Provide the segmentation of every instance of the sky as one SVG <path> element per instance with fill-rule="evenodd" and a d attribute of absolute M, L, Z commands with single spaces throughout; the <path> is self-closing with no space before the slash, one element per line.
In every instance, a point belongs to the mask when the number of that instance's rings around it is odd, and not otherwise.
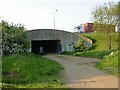
<path fill-rule="evenodd" d="M 91 20 L 92 16 L 91 13 L 94 8 L 99 5 L 102 5 L 103 3 L 112 2 L 117 2 L 120 0 L 0 0 L 0 17 L 1 21 L 3 19 L 9 21 L 7 22 L 12 22 L 15 24 L 19 23 L 24 25 L 27 30 L 38 29 L 54 29 L 54 14 L 55 16 L 55 29 L 56 29 L 67 31 L 74 32 L 74 27 L 75 27 L 83 23 L 92 22 Z M 56 12 L 54 11 L 59 10 Z"/>

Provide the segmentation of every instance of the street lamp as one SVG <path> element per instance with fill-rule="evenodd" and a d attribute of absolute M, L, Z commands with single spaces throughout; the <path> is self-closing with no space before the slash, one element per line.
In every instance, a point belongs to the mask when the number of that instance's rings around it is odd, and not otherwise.
<path fill-rule="evenodd" d="M 59 10 L 55 10 L 53 13 L 53 17 L 54 25 L 54 30 L 55 28 L 55 13 Z"/>

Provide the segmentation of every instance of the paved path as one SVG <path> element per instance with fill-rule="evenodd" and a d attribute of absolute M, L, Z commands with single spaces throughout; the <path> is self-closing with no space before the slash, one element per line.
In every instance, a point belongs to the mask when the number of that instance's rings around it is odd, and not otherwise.
<path fill-rule="evenodd" d="M 99 59 L 87 58 L 82 57 L 78 57 L 66 55 L 61 55 L 52 54 L 44 56 L 46 57 L 56 61 L 61 64 L 63 65 L 64 69 L 62 73 L 62 80 L 65 84 L 67 87 L 74 88 L 118 88 L 118 78 L 115 77 L 104 72 L 99 70 L 96 68 L 95 67 L 95 63 L 99 61 Z"/>

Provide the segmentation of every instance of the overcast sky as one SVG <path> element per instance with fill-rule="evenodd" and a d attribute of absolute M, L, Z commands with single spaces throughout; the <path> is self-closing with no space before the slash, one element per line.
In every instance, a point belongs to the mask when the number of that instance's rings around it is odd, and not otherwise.
<path fill-rule="evenodd" d="M 7 21 L 15 23 L 15 24 L 20 23 L 25 25 L 25 26 L 28 30 L 35 29 L 48 29 L 46 28 L 52 29 L 54 28 L 53 13 L 55 10 L 59 10 L 55 13 L 55 28 L 58 29 L 62 30 L 69 31 L 73 32 L 75 27 L 81 24 L 81 23 L 92 22 L 91 19 L 91 12 L 93 8 L 97 5 L 100 5 L 106 2 L 112 2 L 110 1 L 117 2 L 120 0 L 0 0 L 0 17 L 3 19 L 7 20 Z"/>

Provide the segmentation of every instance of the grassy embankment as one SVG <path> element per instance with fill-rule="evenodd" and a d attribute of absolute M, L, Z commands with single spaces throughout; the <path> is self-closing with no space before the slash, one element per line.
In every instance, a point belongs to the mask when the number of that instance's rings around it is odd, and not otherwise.
<path fill-rule="evenodd" d="M 92 33 L 88 34 L 80 34 L 91 39 L 92 41 L 93 39 L 93 45 L 91 49 L 87 51 L 81 52 L 67 52 L 63 53 L 66 54 L 85 57 L 100 58 L 101 60 L 101 61 L 97 63 L 96 67 L 100 69 L 102 69 L 114 75 L 118 75 L 118 41 L 119 43 L 118 38 L 118 34 L 120 33 L 112 33 L 112 48 L 109 52 L 108 47 L 108 43 L 106 35 L 103 33 L 93 32 L 95 33 L 90 34 Z M 112 55 L 111 53 L 112 51 Z"/>
<path fill-rule="evenodd" d="M 62 71 L 62 66 L 56 62 L 45 58 L 44 57 L 32 54 L 28 54 L 26 55 L 16 55 L 4 57 L 2 61 L 2 72 L 3 76 L 2 77 L 3 83 L 2 87 L 5 88 L 11 88 L 9 87 L 14 88 L 58 88 L 65 87 L 61 84 L 63 83 L 60 81 L 60 74 L 59 76 L 61 69 Z"/>
<path fill-rule="evenodd" d="M 92 41 L 93 39 L 93 45 L 91 49 L 87 51 L 81 52 L 65 52 L 62 54 L 66 54 L 70 55 L 71 54 L 72 55 L 86 57 L 99 58 L 103 58 L 104 56 L 109 54 L 113 51 L 117 50 L 118 48 L 118 33 L 113 33 L 112 36 L 112 50 L 110 51 L 109 52 L 108 47 L 107 40 L 108 42 L 106 35 L 104 33 L 100 33 L 94 32 L 95 33 L 90 34 L 92 33 L 83 34 L 79 34 L 82 35 L 91 39 Z"/>
<path fill-rule="evenodd" d="M 120 71 L 118 69 L 119 65 L 118 64 L 118 41 L 119 43 L 118 39 L 119 41 L 118 36 L 119 36 L 118 34 L 120 33 L 112 33 L 112 47 L 110 51 L 108 51 L 108 42 L 105 34 L 103 33 L 99 33 L 95 32 L 97 33 L 93 33 L 93 35 L 91 34 L 90 36 L 89 34 L 83 35 L 93 40 L 94 41 L 92 50 L 90 51 L 88 51 L 88 53 L 92 53 L 91 57 L 92 56 L 94 57 L 95 54 L 95 57 L 101 58 L 102 60 L 96 64 L 96 67 L 103 70 L 108 72 L 109 73 L 113 75 L 118 76 L 119 73 L 120 75 Z"/>
<path fill-rule="evenodd" d="M 112 52 L 114 53 L 109 55 L 104 56 L 104 57 L 101 61 L 96 64 L 96 67 L 103 70 L 108 72 L 109 73 L 113 75 L 118 76 L 118 74 L 120 74 L 120 69 L 119 71 L 118 69 L 119 65 L 118 64 L 118 51 L 114 51 L 116 52 Z M 119 72 L 119 73 L 118 73 L 118 72 Z M 119 75 L 119 76 L 120 76 L 120 75 Z"/>

